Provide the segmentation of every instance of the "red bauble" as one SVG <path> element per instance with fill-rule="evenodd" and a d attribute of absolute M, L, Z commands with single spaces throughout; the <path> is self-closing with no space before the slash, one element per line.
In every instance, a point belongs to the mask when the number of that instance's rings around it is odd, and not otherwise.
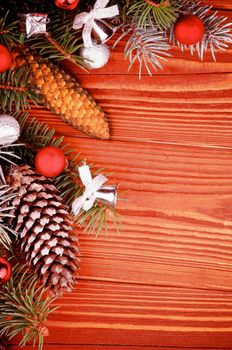
<path fill-rule="evenodd" d="M 53 177 L 57 176 L 62 173 L 65 168 L 67 164 L 67 160 L 63 152 L 59 149 L 53 146 L 47 146 L 38 151 L 35 158 L 35 167 L 37 172 L 42 175 L 48 177 Z"/>
<path fill-rule="evenodd" d="M 80 0 L 55 0 L 55 5 L 58 7 L 68 10 L 72 10 L 78 5 L 79 1 Z"/>
<path fill-rule="evenodd" d="M 11 65 L 12 61 L 12 57 L 10 52 L 5 46 L 1 45 L 0 46 L 0 73 L 1 73 L 9 69 Z"/>
<path fill-rule="evenodd" d="M 204 24 L 203 23 L 197 16 L 190 14 L 186 15 L 184 15 L 178 19 L 174 26 L 174 33 L 176 40 L 178 40 L 181 44 L 188 45 L 193 45 L 197 43 L 202 40 L 205 30 Z"/>
<path fill-rule="evenodd" d="M 5 284 L 11 278 L 12 274 L 12 267 L 10 263 L 5 259 L 2 257 L 0 257 L 0 285 Z"/>

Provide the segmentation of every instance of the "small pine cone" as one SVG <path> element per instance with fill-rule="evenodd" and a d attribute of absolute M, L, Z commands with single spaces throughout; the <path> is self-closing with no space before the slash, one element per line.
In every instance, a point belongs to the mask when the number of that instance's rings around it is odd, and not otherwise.
<path fill-rule="evenodd" d="M 11 168 L 7 181 L 17 194 L 12 203 L 13 209 L 11 213 L 15 216 L 12 221 L 13 228 L 18 232 L 18 239 L 23 253 L 28 264 L 40 278 L 44 286 L 49 287 L 52 293 L 60 296 L 65 291 L 71 291 L 75 282 L 76 274 L 78 269 L 77 260 L 77 239 L 73 232 L 72 223 L 69 214 L 63 204 L 63 200 L 59 195 L 56 187 L 52 184 L 52 180 L 39 175 L 28 166 L 17 166 Z"/>
<path fill-rule="evenodd" d="M 41 61 L 41 59 L 32 53 L 29 49 L 25 49 L 24 52 L 18 52 L 14 53 L 15 66 L 20 66 L 27 62 L 31 72 L 31 79 L 30 84 L 38 90 L 43 99 L 46 106 L 58 115 L 65 121 L 74 127 L 81 130 L 90 135 L 102 139 L 109 139 L 109 126 L 105 115 L 103 111 L 93 98 L 89 95 L 87 91 L 83 89 L 77 81 L 49 61 Z"/>

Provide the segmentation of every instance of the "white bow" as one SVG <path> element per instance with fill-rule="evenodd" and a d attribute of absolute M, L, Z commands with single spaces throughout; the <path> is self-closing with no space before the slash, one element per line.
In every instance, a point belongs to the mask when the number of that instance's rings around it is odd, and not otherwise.
<path fill-rule="evenodd" d="M 84 164 L 83 166 L 79 167 L 78 171 L 79 171 L 80 176 L 81 180 L 85 187 L 84 193 L 80 197 L 76 198 L 72 205 L 72 211 L 74 215 L 78 215 L 78 213 L 82 210 L 87 211 L 92 208 L 93 205 L 96 199 L 97 198 L 96 193 L 101 187 L 108 179 L 103 175 L 98 175 L 92 179 L 91 173 L 89 167 L 89 166 Z"/>
<path fill-rule="evenodd" d="M 84 45 L 84 47 L 92 47 L 93 45 L 91 34 L 92 30 L 93 30 L 104 40 L 108 39 L 107 38 L 107 34 L 105 34 L 101 28 L 95 23 L 95 20 L 99 20 L 113 17 L 119 14 L 119 10 L 118 5 L 111 6 L 107 8 L 106 7 L 106 6 L 109 2 L 109 0 L 97 0 L 95 4 L 93 9 L 89 12 L 83 12 L 77 15 L 74 20 L 73 27 L 74 29 L 78 30 L 82 28 L 84 26 L 83 32 L 82 34 Z"/>

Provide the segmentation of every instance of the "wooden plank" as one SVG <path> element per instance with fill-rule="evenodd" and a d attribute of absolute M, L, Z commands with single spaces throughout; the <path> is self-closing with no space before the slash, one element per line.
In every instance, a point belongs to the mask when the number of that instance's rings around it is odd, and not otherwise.
<path fill-rule="evenodd" d="M 100 166 L 108 163 L 109 170 L 114 172 L 113 181 L 120 182 L 122 189 L 127 188 L 131 191 L 127 194 L 129 201 L 118 203 L 118 207 L 125 216 L 123 231 L 123 235 L 119 237 L 113 231 L 107 239 L 96 240 L 92 238 L 83 236 L 81 243 L 83 258 L 82 276 L 89 278 L 169 285 L 173 285 L 231 290 L 231 239 L 230 235 L 232 225 L 230 208 L 232 199 L 231 190 L 231 151 L 227 150 L 166 146 L 158 146 L 110 142 L 106 153 L 104 143 L 96 141 L 90 143 L 84 140 L 79 143 L 84 149 L 85 155 Z M 95 262 L 99 265 L 98 269 L 89 269 Z M 140 272 L 140 266 L 145 267 Z"/>
<path fill-rule="evenodd" d="M 213 8 L 216 8 L 231 10 L 232 8 L 232 4 L 231 0 L 213 0 L 209 1 L 207 0 L 207 3 L 211 4 L 215 7 Z"/>
<path fill-rule="evenodd" d="M 229 349 L 231 344 L 232 318 L 231 251 L 232 247 L 231 230 L 232 225 L 231 210 L 231 173 L 232 168 L 231 151 L 218 149 L 181 147 L 168 145 L 152 145 L 137 143 L 119 142 L 109 143 L 107 150 L 103 141 L 78 139 L 79 148 L 88 159 L 115 172 L 112 178 L 112 182 L 120 181 L 122 189 L 129 188 L 128 202 L 119 202 L 119 209 L 125 216 L 123 233 L 120 237 L 111 229 L 108 239 L 102 236 L 98 239 L 80 234 L 80 247 L 82 254 L 80 281 L 74 293 L 69 294 L 59 301 L 63 308 L 52 315 L 48 324 L 51 330 L 48 344 L 71 344 L 94 344 L 142 346 L 206 347 L 210 346 Z M 66 140 L 76 144 L 77 140 L 71 137 Z"/>
<path fill-rule="evenodd" d="M 136 143 L 118 142 L 108 143 L 107 149 L 104 142 L 96 140 L 91 141 L 84 139 L 78 141 L 78 148 L 87 160 L 114 172 L 111 182 L 115 183 L 119 182 L 122 190 L 129 189 L 127 196 L 128 201 L 118 201 L 118 209 L 125 216 L 122 235 L 118 236 L 111 224 L 108 239 L 102 235 L 100 240 L 80 234 L 80 247 L 82 255 L 81 278 L 123 282 L 185 287 L 225 290 L 232 291 L 231 266 L 232 240 L 231 236 L 232 222 L 231 210 L 232 200 L 231 182 L 232 166 L 231 150 L 210 149 L 183 147 L 171 145 L 155 145 Z M 67 142 L 74 144 L 77 139 L 67 138 Z"/>
<path fill-rule="evenodd" d="M 115 350 L 115 345 L 95 344 L 91 345 L 81 344 L 81 345 L 73 343 L 74 344 L 49 344 L 44 346 L 44 350 L 97 350 Z M 164 348 L 163 347 L 151 346 L 137 346 L 133 345 L 133 350 L 149 350 L 147 349 L 163 350 Z M 165 349 L 166 350 L 173 350 L 177 349 L 180 350 L 184 350 L 189 349 L 194 350 L 194 348 L 188 348 L 184 347 L 184 348 L 169 347 L 165 347 Z M 131 345 L 126 346 L 122 345 L 117 345 L 117 349 L 124 350 L 131 350 Z M 18 350 L 18 345 L 14 345 L 16 346 L 11 346 L 6 349 L 13 350 Z M 32 345 L 28 345 L 24 347 L 23 348 L 23 349 L 28 350 L 33 350 Z M 229 350 L 231 350 L 231 348 L 218 348 L 218 347 L 214 349 Z M 205 350 L 205 348 L 197 348 L 197 350 Z M 211 350 L 213 349 L 212 347 Z"/>
<path fill-rule="evenodd" d="M 175 58 L 168 61 L 164 70 L 152 78 L 145 76 L 139 81 L 136 74 L 137 68 L 133 69 L 128 76 L 127 65 L 123 60 L 123 47 L 126 42 L 122 42 L 114 52 L 108 65 L 101 69 L 92 71 L 86 75 L 71 64 L 65 64 L 65 69 L 78 79 L 84 88 L 88 90 L 104 109 L 109 118 L 111 128 L 112 140 L 137 141 L 155 143 L 171 143 L 189 145 L 202 145 L 231 147 L 232 103 L 231 97 L 232 93 L 232 74 L 231 49 L 219 55 L 217 64 L 208 55 L 203 63 L 186 53 L 181 53 L 177 48 L 173 51 Z M 40 114 L 41 120 L 48 121 L 60 134 L 87 137 L 82 133 L 67 126 L 54 115 L 41 109 L 34 109 L 31 114 L 35 116 Z M 232 13 L 227 11 L 227 13 L 232 21 Z"/>
<path fill-rule="evenodd" d="M 136 74 L 136 67 L 128 73 L 126 64 L 123 60 L 123 41 L 114 51 L 107 66 L 88 75 L 66 63 L 66 69 L 80 80 L 81 84 L 93 94 L 109 116 L 113 136 L 109 142 L 91 139 L 63 123 L 57 116 L 40 108 L 33 108 L 30 114 L 56 128 L 58 135 L 66 135 L 65 141 L 77 148 L 87 160 L 113 172 L 111 183 L 120 183 L 121 190 L 129 189 L 127 195 L 128 201 L 118 201 L 118 210 L 124 215 L 122 235 L 118 236 L 111 223 L 108 238 L 102 234 L 98 239 L 80 232 L 81 267 L 79 282 L 73 293 L 67 294 L 56 303 L 62 307 L 49 318 L 47 325 L 51 330 L 43 350 L 97 350 L 130 349 L 137 350 L 232 349 L 232 235 L 232 217 L 231 213 L 232 189 L 231 127 L 232 123 L 232 76 L 231 49 L 218 55 L 219 62 L 214 63 L 207 53 L 205 62 L 199 62 L 196 57 L 181 52 L 176 48 L 172 51 L 175 57 L 165 64 L 165 69 L 152 78 L 145 76 L 139 81 Z M 221 13 L 232 19 L 232 1 L 213 0 L 214 6 L 226 10 Z M 11 349 L 18 349 L 16 338 Z M 33 349 L 31 344 L 24 349 Z"/>
<path fill-rule="evenodd" d="M 198 347 L 197 348 L 193 347 L 168 347 L 144 346 L 134 346 L 129 345 L 127 346 L 121 345 L 117 345 L 117 348 L 115 345 L 109 346 L 111 345 L 99 344 L 88 345 L 84 344 L 79 345 L 73 344 L 47 344 L 44 346 L 44 350 L 56 350 L 60 348 L 60 349 L 65 350 L 115 350 L 115 348 L 119 349 L 120 350 L 155 350 L 176 350 L 174 349 L 183 350 L 206 350 L 206 348 Z M 18 350 L 18 345 L 7 347 L 8 350 Z M 32 345 L 28 345 L 24 347 L 23 348 L 23 349 L 28 350 L 32 350 Z M 214 349 L 227 350 L 231 350 L 232 348 L 227 347 L 225 348 L 218 347 Z M 213 350 L 212 346 L 209 350 Z"/>
<path fill-rule="evenodd" d="M 103 348 L 107 345 L 125 350 L 130 347 L 134 349 L 146 347 L 159 348 L 173 347 L 174 349 L 217 348 L 231 348 L 232 293 L 182 288 L 168 288 L 130 284 L 107 283 L 92 281 L 80 281 L 78 288 L 73 293 L 68 294 L 59 301 L 61 308 L 51 315 L 47 324 L 50 329 L 50 335 L 46 340 L 46 344 L 53 346 L 45 346 L 45 350 L 53 350 L 53 347 L 63 344 L 69 349 L 71 345 L 76 346 L 95 345 L 94 349 Z"/>

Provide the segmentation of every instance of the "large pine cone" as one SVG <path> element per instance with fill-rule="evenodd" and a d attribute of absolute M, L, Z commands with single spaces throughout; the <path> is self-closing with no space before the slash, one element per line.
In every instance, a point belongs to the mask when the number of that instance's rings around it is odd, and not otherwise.
<path fill-rule="evenodd" d="M 75 282 L 76 274 L 78 269 L 77 260 L 77 238 L 74 234 L 70 217 L 56 188 L 52 183 L 52 180 L 46 178 L 38 174 L 28 166 L 12 167 L 7 179 L 9 185 L 17 191 L 17 196 L 13 199 L 12 204 L 15 208 L 11 212 L 15 216 L 12 221 L 13 227 L 18 233 L 18 238 L 21 248 L 26 260 L 40 278 L 45 286 L 50 288 L 53 293 L 60 296 L 65 290 L 71 291 Z"/>

